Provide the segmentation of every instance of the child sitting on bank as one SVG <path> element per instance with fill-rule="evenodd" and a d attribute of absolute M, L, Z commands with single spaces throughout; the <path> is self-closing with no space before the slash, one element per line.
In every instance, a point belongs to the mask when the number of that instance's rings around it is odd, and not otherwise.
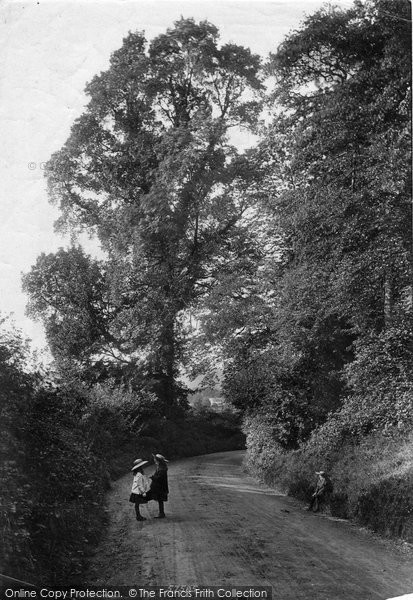
<path fill-rule="evenodd" d="M 316 471 L 317 479 L 316 488 L 313 494 L 309 505 L 307 510 L 317 512 L 319 509 L 321 504 L 329 500 L 332 490 L 332 483 L 329 477 L 325 471 Z"/>

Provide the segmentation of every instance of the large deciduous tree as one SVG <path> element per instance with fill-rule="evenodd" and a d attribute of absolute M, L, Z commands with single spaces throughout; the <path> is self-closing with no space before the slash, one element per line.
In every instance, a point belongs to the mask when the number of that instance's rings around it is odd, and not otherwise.
<path fill-rule="evenodd" d="M 109 69 L 94 78 L 85 90 L 90 99 L 84 114 L 77 119 L 63 148 L 52 157 L 47 166 L 50 199 L 60 207 L 59 228 L 73 233 L 85 231 L 96 236 L 106 257 L 100 261 L 91 260 L 77 248 L 41 258 L 25 278 L 25 287 L 30 297 L 30 311 L 44 320 L 51 348 L 66 359 L 95 364 L 105 358 L 131 366 L 144 363 L 144 372 L 158 382 L 158 391 L 169 406 L 176 401 L 176 377 L 181 348 L 180 327 L 183 313 L 192 301 L 204 293 L 227 258 L 233 260 L 247 233 L 241 219 L 249 204 L 246 161 L 228 141 L 231 128 L 254 127 L 259 110 L 260 60 L 247 49 L 233 44 L 218 45 L 218 30 L 206 21 L 197 24 L 191 19 L 180 19 L 172 29 L 154 39 L 148 46 L 142 33 L 129 33 L 119 50 L 112 55 Z"/>

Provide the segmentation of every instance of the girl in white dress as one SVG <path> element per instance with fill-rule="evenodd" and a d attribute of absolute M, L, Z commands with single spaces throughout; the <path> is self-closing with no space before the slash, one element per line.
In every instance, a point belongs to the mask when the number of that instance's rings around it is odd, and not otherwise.
<path fill-rule="evenodd" d="M 146 520 L 140 513 L 140 505 L 148 503 L 147 493 L 150 489 L 151 483 L 150 479 L 144 475 L 143 467 L 149 462 L 138 458 L 134 461 L 134 465 L 131 470 L 134 475 L 129 501 L 135 504 L 136 520 L 141 521 Z"/>

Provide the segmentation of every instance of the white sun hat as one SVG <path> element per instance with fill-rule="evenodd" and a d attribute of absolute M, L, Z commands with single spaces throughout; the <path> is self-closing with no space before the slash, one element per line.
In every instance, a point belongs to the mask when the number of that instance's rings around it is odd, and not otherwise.
<path fill-rule="evenodd" d="M 169 462 L 163 455 L 159 454 L 155 454 L 154 456 L 158 459 L 159 459 L 167 463 L 168 462 Z"/>
<path fill-rule="evenodd" d="M 134 465 L 131 470 L 132 471 L 136 470 L 136 469 L 141 467 L 149 463 L 148 462 L 148 461 L 141 459 L 137 459 L 134 461 Z"/>

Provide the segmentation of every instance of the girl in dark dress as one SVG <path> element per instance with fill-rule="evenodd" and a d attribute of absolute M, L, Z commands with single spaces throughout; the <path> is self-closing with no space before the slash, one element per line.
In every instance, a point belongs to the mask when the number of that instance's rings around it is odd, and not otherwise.
<path fill-rule="evenodd" d="M 156 466 L 156 472 L 151 476 L 152 481 L 149 493 L 148 495 L 150 499 L 158 501 L 159 509 L 159 514 L 154 518 L 165 518 L 164 504 L 168 499 L 169 488 L 168 487 L 167 465 L 168 461 L 160 454 L 153 455 Z"/>

